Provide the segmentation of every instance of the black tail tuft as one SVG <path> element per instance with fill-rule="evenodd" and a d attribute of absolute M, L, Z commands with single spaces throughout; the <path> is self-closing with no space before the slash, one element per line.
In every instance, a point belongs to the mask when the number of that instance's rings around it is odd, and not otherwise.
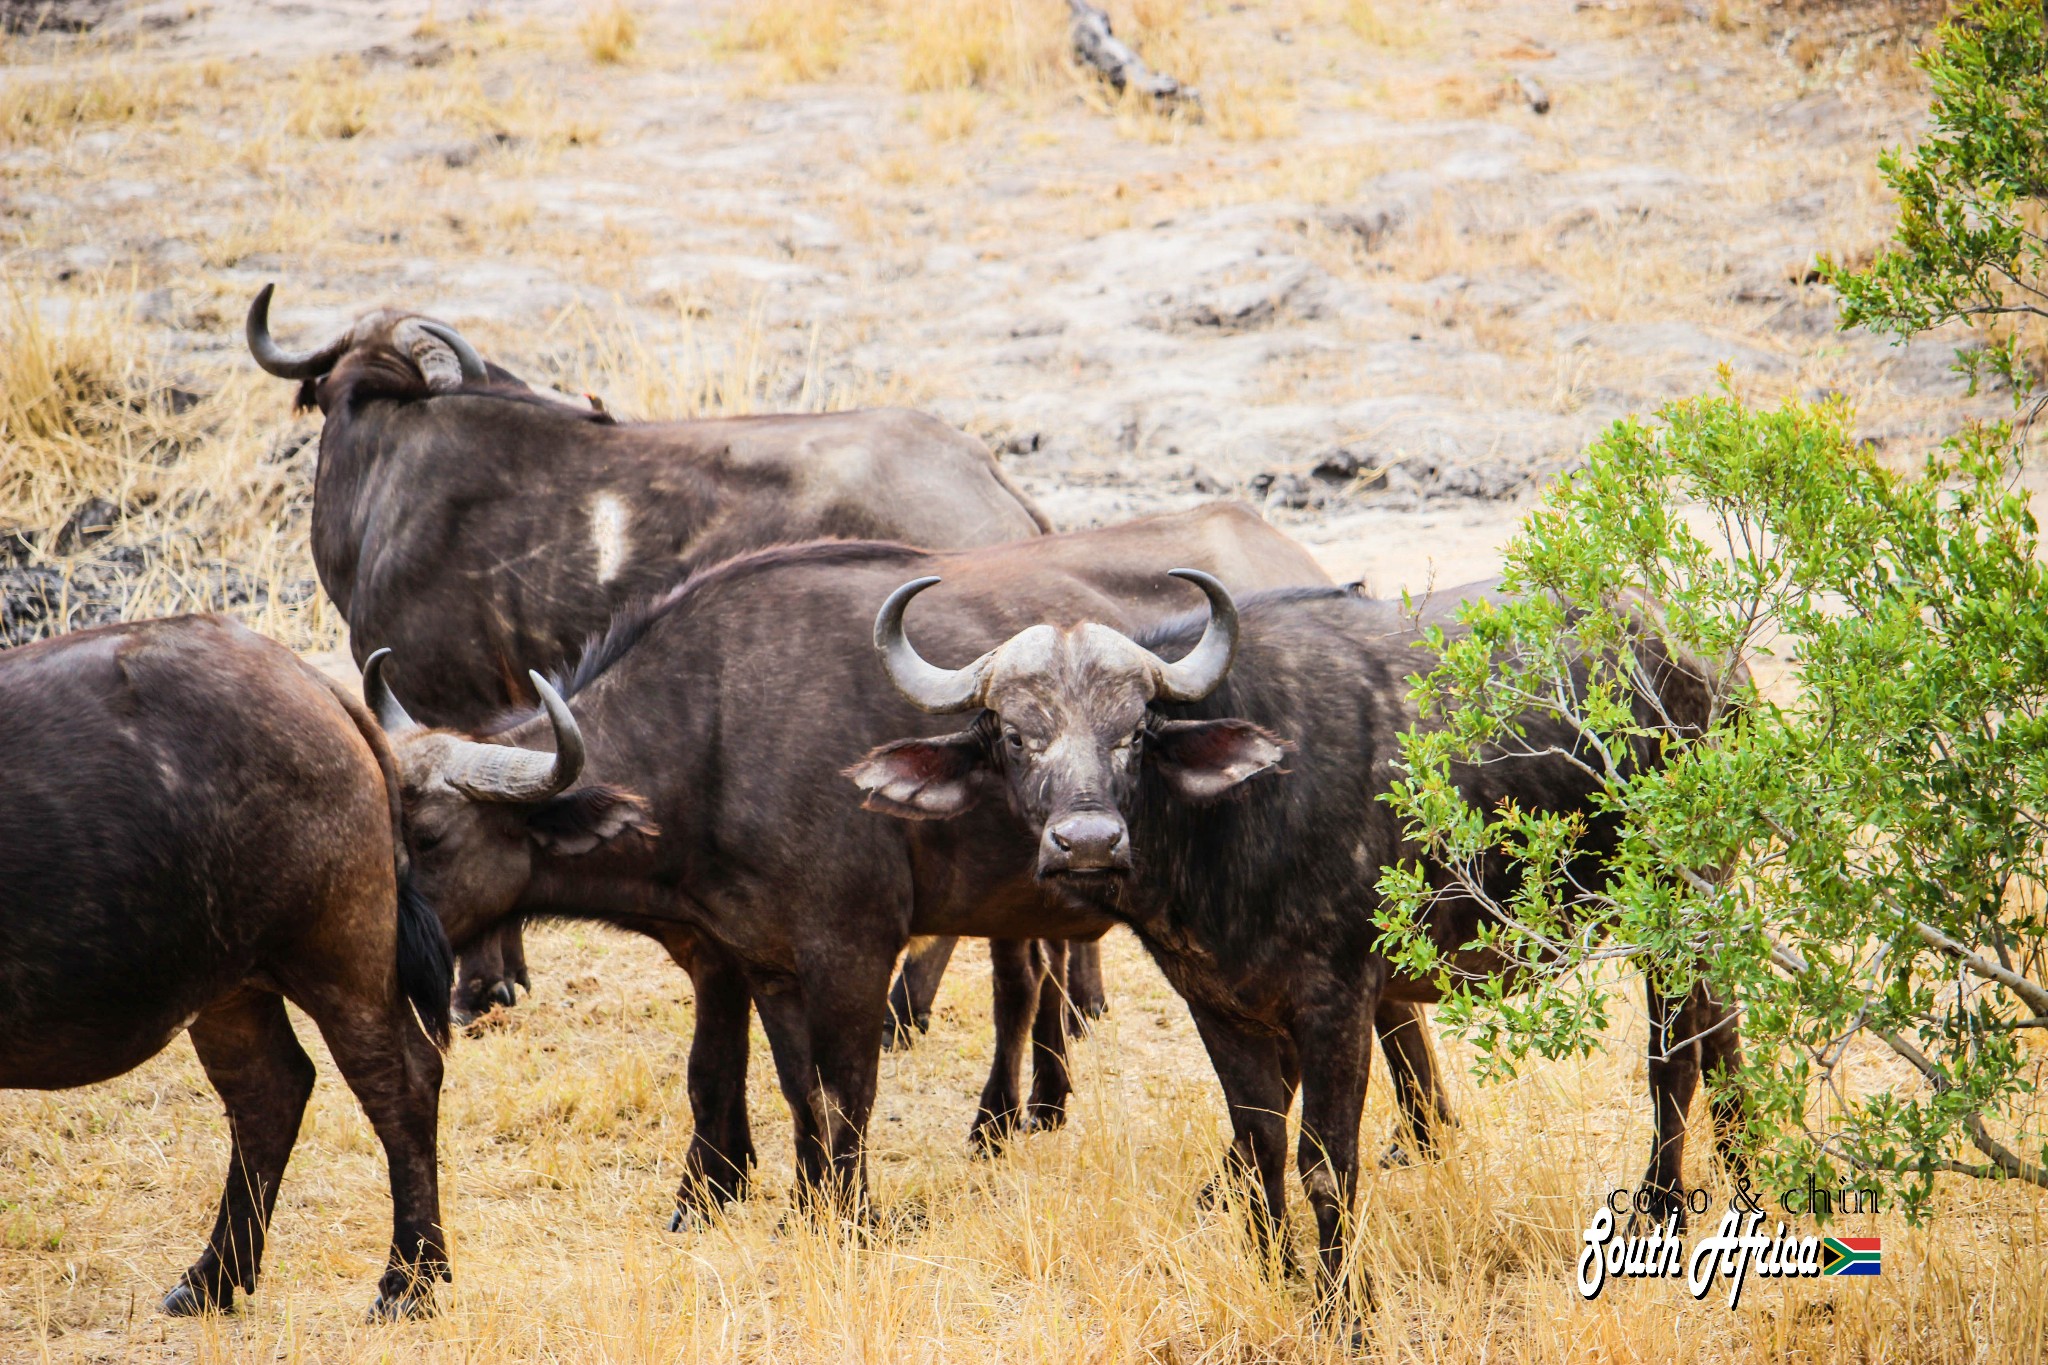
<path fill-rule="evenodd" d="M 397 947 L 397 968 L 400 988 L 414 1008 L 426 1032 L 444 1050 L 450 1043 L 450 1021 L 454 955 L 439 918 L 409 877 L 400 884 Z"/>

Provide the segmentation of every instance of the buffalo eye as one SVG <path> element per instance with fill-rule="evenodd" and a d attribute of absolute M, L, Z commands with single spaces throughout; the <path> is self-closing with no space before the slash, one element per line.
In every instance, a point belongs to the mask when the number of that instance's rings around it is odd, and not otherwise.
<path fill-rule="evenodd" d="M 1005 741 L 1013 753 L 1022 753 L 1025 747 L 1025 741 L 1020 732 L 1014 728 L 1007 728 L 1004 734 Z"/>
<path fill-rule="evenodd" d="M 414 850 L 421 853 L 430 852 L 439 846 L 443 841 L 443 835 L 438 832 L 423 830 L 416 830 L 413 836 L 412 843 Z"/>

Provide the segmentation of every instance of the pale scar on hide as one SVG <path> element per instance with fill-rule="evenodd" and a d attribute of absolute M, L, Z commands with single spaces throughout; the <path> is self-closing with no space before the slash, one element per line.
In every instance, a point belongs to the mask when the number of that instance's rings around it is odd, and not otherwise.
<path fill-rule="evenodd" d="M 599 583 L 608 583 L 617 576 L 627 560 L 628 546 L 627 533 L 628 509 L 624 501 L 616 494 L 606 492 L 595 495 L 591 508 L 591 536 L 596 558 L 596 576 Z"/>

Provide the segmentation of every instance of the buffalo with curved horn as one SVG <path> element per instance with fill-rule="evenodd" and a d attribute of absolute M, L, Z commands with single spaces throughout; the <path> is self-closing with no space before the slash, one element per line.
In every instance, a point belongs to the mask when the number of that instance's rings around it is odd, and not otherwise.
<path fill-rule="evenodd" d="M 1037 841 L 1036 876 L 1076 913 L 1094 912 L 1131 926 L 1188 1004 L 1226 1095 L 1235 1132 L 1228 1168 L 1251 1188 L 1255 1231 L 1270 1240 L 1283 1218 L 1286 1118 L 1299 1089 L 1303 1113 L 1296 1161 L 1315 1220 L 1323 1291 L 1336 1295 L 1350 1266 L 1345 1252 L 1359 1179 L 1358 1135 L 1369 1069 L 1369 1029 L 1393 1002 L 1416 1008 L 1437 997 L 1442 979 L 1405 980 L 1378 947 L 1381 869 L 1422 856 L 1381 796 L 1400 771 L 1402 733 L 1438 722 L 1418 714 L 1409 684 L 1426 624 L 1463 631 L 1440 604 L 1434 619 L 1334 588 L 1260 593 L 1237 607 L 1213 577 L 1177 571 L 1209 596 L 1207 619 L 1172 618 L 1133 638 L 1107 626 L 1030 624 L 962 670 L 934 669 L 907 644 L 902 608 L 929 580 L 898 587 L 878 615 L 874 640 L 896 688 L 925 710 L 979 712 L 972 731 L 886 743 L 847 771 L 871 807 L 918 823 L 964 816 L 995 792 Z M 1643 1187 L 1653 1192 L 1652 1219 L 1684 1215 L 1678 1197 L 1688 1109 L 1703 1072 L 1730 1083 L 1714 1101 L 1725 1155 L 1741 1117 L 1736 1016 L 1701 986 L 1670 996 L 1651 980 L 1649 1069 L 1657 1131 Z M 1516 750 L 1461 769 L 1456 778 L 1467 803 L 1583 818 L 1593 853 L 1569 869 L 1583 885 L 1604 881 L 1616 829 L 1566 720 L 1537 710 L 1519 717 Z M 1636 653 L 1634 712 L 1643 732 L 1627 762 L 1650 764 L 1708 727 L 1717 707 L 1706 670 L 1647 633 L 1626 645 Z M 1429 905 L 1425 928 L 1461 974 L 1502 970 L 1483 947 L 1489 907 L 1514 897 L 1518 873 L 1504 860 L 1490 861 L 1483 897 L 1447 894 Z M 1496 592 L 1495 583 L 1449 592 L 1448 604 Z M 1191 645 L 1177 664 L 1161 652 Z"/>
<path fill-rule="evenodd" d="M 554 400 L 489 364 L 453 327 L 400 310 L 367 312 L 333 341 L 305 353 L 284 349 L 269 328 L 274 285 L 264 285 L 250 306 L 246 329 L 251 354 L 265 371 L 300 383 L 299 402 L 325 413 L 314 493 L 312 548 L 320 581 L 349 622 L 350 648 L 360 664 L 374 647 L 395 646 L 400 662 L 386 665 L 387 685 L 426 724 L 479 727 L 506 708 L 535 702 L 528 671 L 557 668 L 626 606 L 659 593 L 695 568 L 768 545 L 828 537 L 882 537 L 941 548 L 997 544 L 1043 533 L 1049 523 L 1006 478 L 982 443 L 925 415 L 895 410 L 625 424 L 596 409 Z M 462 1017 L 514 1000 L 528 973 L 516 924 L 466 951 L 455 1001 Z"/>
<path fill-rule="evenodd" d="M 188 616 L 89 629 L 0 653 L 0 744 L 9 765 L 0 804 L 0 1087 L 65 1088 L 120 1076 L 185 1032 L 226 1108 L 231 1142 L 227 1174 L 206 1245 L 161 1301 L 172 1316 L 224 1311 L 257 1287 L 274 1209 L 316 1075 L 285 1008 L 287 998 L 310 1017 L 368 1116 L 388 1158 L 393 1224 L 372 1318 L 422 1317 L 434 1311 L 434 1282 L 451 1274 L 438 1199 L 437 1118 L 452 962 L 443 930 L 419 895 L 397 819 L 402 801 L 389 743 L 363 707 L 282 647 L 220 617 Z"/>

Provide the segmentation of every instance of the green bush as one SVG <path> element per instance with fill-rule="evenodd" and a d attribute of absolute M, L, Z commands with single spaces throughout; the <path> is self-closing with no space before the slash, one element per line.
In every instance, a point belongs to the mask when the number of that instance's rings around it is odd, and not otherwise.
<path fill-rule="evenodd" d="M 1862 272 L 1824 263 L 1827 275 L 1843 297 L 1842 326 L 1862 325 L 1902 337 L 1958 320 L 1981 330 L 1988 344 L 1961 356 L 1973 379 L 1995 374 L 2023 396 L 2034 390 L 2048 360 L 2048 180 L 2048 49 L 2043 0 L 1964 0 L 1920 62 L 1933 83 L 1929 133 L 1912 152 L 1895 151 L 1880 158 L 1881 173 L 1899 200 L 1896 243 Z"/>
<path fill-rule="evenodd" d="M 2048 587 L 2009 429 L 1979 429 L 1953 441 L 1914 478 L 1887 472 L 1854 443 L 1846 406 L 1793 404 L 1763 413 L 1721 396 L 1671 405 L 1656 424 L 1618 423 L 1530 517 L 1506 553 L 1508 603 L 1468 603 L 1457 639 L 1433 632 L 1436 665 L 1416 682 L 1427 724 L 1404 739 L 1407 776 L 1388 797 L 1423 850 L 1451 873 L 1448 894 L 1479 894 L 1478 860 L 1504 854 L 1522 877 L 1482 938 L 1521 970 L 1518 982 L 1459 978 L 1422 929 L 1435 892 L 1415 862 L 1384 874 L 1386 943 L 1404 971 L 1441 979 L 1452 993 L 1440 1017 L 1477 1044 L 1483 1072 L 1592 1047 L 1610 1009 L 1614 962 L 1651 974 L 1676 999 L 1699 980 L 1742 1012 L 1751 1148 L 1767 1189 L 1853 1177 L 1889 1185 L 1918 1216 L 1939 1171 L 2044 1179 L 2048 1122 L 2030 1108 L 2037 1070 L 2020 1033 L 2048 1026 L 2048 927 Z M 1466 806 L 1453 786 L 1454 764 L 1515 760 L 1519 717 L 1535 712 L 1567 720 L 1622 835 L 1599 892 L 1566 875 L 1587 831 L 1583 821 Z M 1626 644 L 1650 634 L 1709 679 L 1717 706 L 1709 733 L 1689 743 L 1637 722 L 1635 702 L 1657 693 Z M 1862 1047 L 1905 1058 L 1914 1082 L 1859 1092 L 1843 1084 L 1843 1062 Z M 1664 765 L 1637 768 L 1617 758 L 1642 741 L 1662 748 Z"/>

